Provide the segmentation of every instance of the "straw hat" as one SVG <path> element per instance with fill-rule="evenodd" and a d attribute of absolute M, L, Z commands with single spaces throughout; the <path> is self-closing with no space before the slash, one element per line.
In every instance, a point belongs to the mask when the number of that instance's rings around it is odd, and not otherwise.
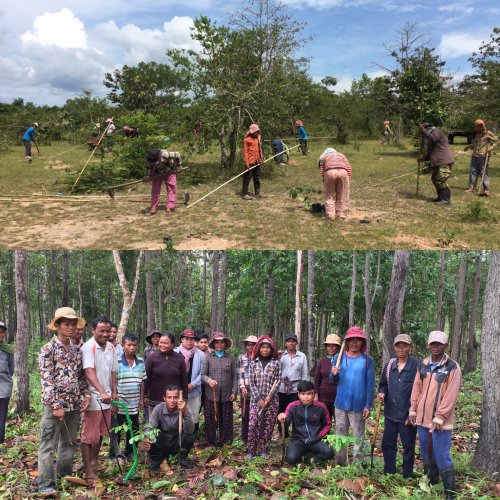
<path fill-rule="evenodd" d="M 323 344 L 323 345 L 327 345 L 328 344 L 341 346 L 341 340 L 339 336 L 335 334 L 328 334 Z"/>
<path fill-rule="evenodd" d="M 57 331 L 57 325 L 55 324 L 58 320 L 62 318 L 73 319 L 77 319 L 77 328 L 84 328 L 87 324 L 84 318 L 77 316 L 75 310 L 69 307 L 61 307 L 56 310 L 53 318 L 51 322 L 47 325 L 50 330 Z"/>
<path fill-rule="evenodd" d="M 242 340 L 240 340 L 240 343 L 243 344 L 247 342 L 257 343 L 258 339 L 257 337 L 253 335 L 249 335 L 248 337 Z"/>

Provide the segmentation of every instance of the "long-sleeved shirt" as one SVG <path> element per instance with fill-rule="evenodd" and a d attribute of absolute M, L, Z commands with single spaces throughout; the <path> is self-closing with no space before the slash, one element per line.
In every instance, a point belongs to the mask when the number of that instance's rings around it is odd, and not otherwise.
<path fill-rule="evenodd" d="M 308 138 L 307 132 L 303 126 L 299 126 L 297 130 L 298 138 L 300 140 L 307 140 Z"/>
<path fill-rule="evenodd" d="M 314 380 L 314 388 L 318 395 L 320 401 L 334 402 L 336 397 L 337 387 L 337 381 L 330 380 L 331 369 L 332 367 L 330 358 L 325 357 L 320 359 L 316 368 Z"/>
<path fill-rule="evenodd" d="M 191 359 L 192 362 L 191 367 L 191 379 L 187 381 L 193 386 L 193 390 L 189 394 L 184 397 L 190 399 L 195 398 L 201 396 L 202 391 L 201 370 L 204 354 L 204 353 L 194 346 L 195 353 Z M 175 351 L 182 355 L 182 354 L 177 347 Z"/>
<path fill-rule="evenodd" d="M 212 379 L 217 381 L 215 388 L 217 401 L 224 402 L 229 401 L 231 395 L 237 396 L 238 386 L 238 376 L 235 359 L 232 355 L 225 352 L 223 356 L 219 358 L 214 352 L 205 354 L 203 361 L 201 375 L 202 381 L 205 385 L 205 398 L 211 401 L 213 400 L 212 388 L 207 384 Z"/>
<path fill-rule="evenodd" d="M 325 171 L 333 169 L 343 169 L 347 171 L 349 179 L 353 178 L 352 177 L 352 168 L 349 162 L 346 157 L 342 153 L 336 152 L 331 152 L 321 156 L 319 160 L 319 167 L 323 166 Z"/>
<path fill-rule="evenodd" d="M 331 375 L 332 380 L 338 380 L 336 400 L 335 401 L 335 407 L 345 411 L 352 411 L 360 413 L 365 409 L 371 409 L 373 400 L 373 395 L 375 384 L 375 371 L 374 362 L 370 355 L 362 354 L 355 357 L 351 357 L 344 353 L 339 367 L 340 369 L 337 376 Z M 336 354 L 332 360 L 332 366 L 336 365 L 339 354 Z"/>
<path fill-rule="evenodd" d="M 263 155 L 260 140 L 260 138 L 254 138 L 248 135 L 244 138 L 243 145 L 243 156 L 245 164 L 248 167 L 254 165 L 263 161 Z"/>
<path fill-rule="evenodd" d="M 483 157 L 489 152 L 497 145 L 499 141 L 498 137 L 494 135 L 491 131 L 488 130 L 483 133 L 476 133 L 473 142 L 471 146 L 473 150 L 472 155 L 475 156 Z M 470 149 L 470 146 L 467 148 L 465 149 Z"/>
<path fill-rule="evenodd" d="M 262 400 L 269 396 L 271 400 L 278 400 L 278 388 L 281 377 L 281 366 L 279 360 L 270 360 L 264 367 L 259 358 L 255 359 L 257 360 L 251 362 L 250 367 L 249 380 L 251 400 L 251 405 L 255 406 Z M 277 383 L 272 392 L 270 392 L 275 381 Z"/>
<path fill-rule="evenodd" d="M 149 429 L 154 429 L 156 428 L 161 430 L 161 432 L 178 436 L 179 432 L 179 413 L 178 409 L 171 413 L 169 411 L 166 404 L 164 402 L 157 405 L 153 410 L 150 416 L 149 422 L 146 427 Z M 193 434 L 195 429 L 191 412 L 188 406 L 185 414 L 182 418 L 183 425 L 182 428 L 184 434 Z"/>
<path fill-rule="evenodd" d="M 186 365 L 183 356 L 173 350 L 168 353 L 162 353 L 158 350 L 151 353 L 146 360 L 146 370 L 147 378 L 145 382 L 145 394 L 150 401 L 163 401 L 164 390 L 165 386 L 170 384 L 178 386 L 182 390 L 184 395 L 188 394 Z"/>
<path fill-rule="evenodd" d="M 453 153 L 449 146 L 447 137 L 438 129 L 434 127 L 422 130 L 427 142 L 427 151 L 422 159 L 425 161 L 430 161 L 430 166 L 434 167 L 442 165 L 450 165 L 454 163 L 454 158 Z"/>
<path fill-rule="evenodd" d="M 378 392 L 385 394 L 384 405 L 384 415 L 386 419 L 396 422 L 404 422 L 408 417 L 410 405 L 410 399 L 413 385 L 419 364 L 418 360 L 410 355 L 405 365 L 401 371 L 398 370 L 398 365 L 397 358 L 392 358 L 385 366 L 382 372 Z"/>
<path fill-rule="evenodd" d="M 289 404 L 285 411 L 286 416 L 285 425 L 288 426 L 293 422 L 292 440 L 299 440 L 308 445 L 313 444 L 321 440 L 329 431 L 331 427 L 331 420 L 328 411 L 323 403 L 315 401 L 309 406 L 305 406 L 298 400 Z"/>
<path fill-rule="evenodd" d="M 7 353 L 0 349 L 0 398 L 10 398 L 12 394 L 13 385 L 14 363 L 14 354 Z"/>
<path fill-rule="evenodd" d="M 411 404 L 409 414 L 411 416 L 416 416 L 416 424 L 430 429 L 432 422 L 442 426 L 442 430 L 451 430 L 453 427 L 455 406 L 461 382 L 461 371 L 459 365 L 446 354 L 439 364 L 431 372 L 430 364 L 431 358 L 426 358 L 422 363 L 415 377 L 411 395 Z M 440 386 L 439 380 L 442 381 Z"/>
<path fill-rule="evenodd" d="M 70 342 L 68 348 L 57 338 L 55 337 L 42 347 L 38 357 L 41 380 L 42 391 L 41 398 L 42 404 L 54 409 L 63 409 L 69 411 L 79 410 L 82 400 L 85 395 L 90 394 L 89 387 L 83 368 L 82 358 L 82 354 L 80 349 Z"/>
<path fill-rule="evenodd" d="M 293 393 L 297 393 L 297 386 L 299 381 L 304 380 L 308 380 L 308 375 L 307 358 L 301 351 L 297 350 L 295 355 L 291 357 L 287 350 L 282 355 L 280 359 L 281 369 L 281 376 L 282 380 L 279 386 L 279 392 L 288 394 Z"/>
<path fill-rule="evenodd" d="M 239 377 L 238 384 L 240 389 L 244 387 L 249 391 L 250 387 L 249 377 L 250 375 L 250 365 L 252 361 L 249 356 L 245 353 L 238 356 L 237 363 L 237 369 Z"/>

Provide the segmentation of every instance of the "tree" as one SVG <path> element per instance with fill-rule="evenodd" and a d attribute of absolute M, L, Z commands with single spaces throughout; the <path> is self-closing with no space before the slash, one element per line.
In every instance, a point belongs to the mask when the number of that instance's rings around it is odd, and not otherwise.
<path fill-rule="evenodd" d="M 352 270 L 351 291 L 349 305 L 349 327 L 354 326 L 354 304 L 356 292 L 356 286 L 357 268 L 356 270 L 357 262 L 357 252 L 354 250 L 352 253 Z"/>
<path fill-rule="evenodd" d="M 437 314 L 436 325 L 436 329 L 442 332 L 444 328 L 443 305 L 443 293 L 445 282 L 445 265 L 446 257 L 445 251 L 440 251 L 440 269 L 438 291 Z"/>
<path fill-rule="evenodd" d="M 210 324 L 212 333 L 219 330 L 220 326 L 218 323 L 219 318 L 218 311 L 219 302 L 218 298 L 219 294 L 219 259 L 220 261 L 219 251 L 214 251 L 212 257 L 212 278 L 211 301 L 211 320 Z"/>
<path fill-rule="evenodd" d="M 300 345 L 301 335 L 302 309 L 302 289 L 303 269 L 302 250 L 297 250 L 296 254 L 297 256 L 296 280 L 295 295 L 295 334 L 298 340 L 298 345 Z"/>
<path fill-rule="evenodd" d="M 483 396 L 482 413 L 478 440 L 474 456 L 474 465 L 479 469 L 489 474 L 495 474 L 500 468 L 500 448 L 498 444 L 500 440 L 500 384 L 498 384 L 498 376 L 500 369 L 500 251 L 494 251 L 491 255 L 484 300 L 482 326 L 482 345 L 481 354 L 482 368 Z"/>
<path fill-rule="evenodd" d="M 228 259 L 228 252 L 224 250 L 225 251 L 221 251 L 220 262 L 219 284 L 218 303 L 218 319 L 217 323 L 219 329 L 225 331 L 226 315 L 226 287 L 227 281 Z"/>
<path fill-rule="evenodd" d="M 468 373 L 474 371 L 477 365 L 477 346 L 476 334 L 478 313 L 480 293 L 481 283 L 482 263 L 482 259 L 481 255 L 478 255 L 475 260 L 475 264 L 476 268 L 474 276 L 473 295 L 471 303 L 469 323 L 469 331 L 467 347 L 467 356 L 466 363 L 463 370 L 463 373 Z"/>
<path fill-rule="evenodd" d="M 457 296 L 455 304 L 455 315 L 453 325 L 453 329 L 451 347 L 451 357 L 456 360 L 460 360 L 460 351 L 462 331 L 462 327 L 464 311 L 464 307 L 466 292 L 467 266 L 467 257 L 464 253 L 461 257 L 458 274 L 458 287 Z"/>
<path fill-rule="evenodd" d="M 29 344 L 28 303 L 27 251 L 22 250 L 15 250 L 15 280 L 17 315 L 17 322 L 15 360 L 17 379 L 17 392 L 16 407 L 19 415 L 30 411 L 29 380 L 28 350 Z"/>
<path fill-rule="evenodd" d="M 154 298 L 153 289 L 154 291 L 153 277 L 151 269 L 152 265 L 152 255 L 151 251 L 144 251 L 145 269 L 146 298 L 147 320 L 147 325 L 146 330 L 148 335 L 156 329 L 155 313 Z"/>
<path fill-rule="evenodd" d="M 307 299 L 308 341 L 308 362 L 310 367 L 314 366 L 316 359 L 316 332 L 315 317 L 316 313 L 314 309 L 315 299 L 314 274 L 314 268 L 315 264 L 314 259 L 314 250 L 308 250 L 307 253 L 308 270 L 307 281 Z"/>
<path fill-rule="evenodd" d="M 406 280 L 410 255 L 410 251 L 400 251 L 395 251 L 389 292 L 386 305 L 383 323 L 383 364 L 387 363 L 394 352 L 393 346 L 394 338 L 401 333 L 401 324 L 406 285 Z"/>

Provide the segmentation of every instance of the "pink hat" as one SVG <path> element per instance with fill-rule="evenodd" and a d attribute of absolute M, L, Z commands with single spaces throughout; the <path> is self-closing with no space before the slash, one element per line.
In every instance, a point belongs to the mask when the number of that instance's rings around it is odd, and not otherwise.
<path fill-rule="evenodd" d="M 384 126 L 386 126 L 390 124 L 390 122 L 386 120 L 386 121 L 383 122 Z"/>
<path fill-rule="evenodd" d="M 251 124 L 249 127 L 248 133 L 251 134 L 256 132 L 260 132 L 260 129 L 258 125 L 256 124 Z"/>
<path fill-rule="evenodd" d="M 362 329 L 358 326 L 353 326 L 348 329 L 345 337 L 345 341 L 346 341 L 353 338 L 359 338 L 363 340 L 363 345 L 360 350 L 363 354 L 366 350 L 367 338 Z"/>
<path fill-rule="evenodd" d="M 297 126 L 303 126 L 303 122 L 301 120 L 297 120 L 296 123 Z"/>

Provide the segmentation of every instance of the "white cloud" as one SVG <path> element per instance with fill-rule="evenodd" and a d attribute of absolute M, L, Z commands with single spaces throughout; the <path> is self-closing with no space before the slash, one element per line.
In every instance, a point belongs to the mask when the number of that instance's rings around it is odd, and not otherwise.
<path fill-rule="evenodd" d="M 21 35 L 21 40 L 24 47 L 34 44 L 45 45 L 54 45 L 63 48 L 77 48 L 84 49 L 88 47 L 87 38 L 84 25 L 68 8 L 64 8 L 60 11 L 55 13 L 46 12 L 36 18 L 33 22 L 33 30 L 26 32 Z"/>
<path fill-rule="evenodd" d="M 459 13 L 465 15 L 469 15 L 473 13 L 475 9 L 471 6 L 466 5 L 459 3 L 451 3 L 453 4 L 448 4 L 444 6 L 439 7 L 438 11 L 445 12 L 451 12 L 455 14 Z"/>
<path fill-rule="evenodd" d="M 453 33 L 442 35 L 438 50 L 442 57 L 449 59 L 472 54 L 472 52 L 477 51 L 485 37 L 476 33 L 472 34 L 464 32 L 457 32 Z"/>

